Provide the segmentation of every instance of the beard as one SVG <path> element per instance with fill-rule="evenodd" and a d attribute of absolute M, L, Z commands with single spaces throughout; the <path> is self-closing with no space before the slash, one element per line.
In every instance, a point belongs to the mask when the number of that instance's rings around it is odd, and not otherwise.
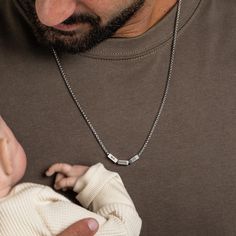
<path fill-rule="evenodd" d="M 32 29 L 36 38 L 39 43 L 44 45 L 48 47 L 52 47 L 61 52 L 65 52 L 74 54 L 84 52 L 89 50 L 97 45 L 103 41 L 113 36 L 117 31 L 119 29 L 126 24 L 126 22 L 132 18 L 136 13 L 144 4 L 145 0 L 136 0 L 132 4 L 121 11 L 115 16 L 111 19 L 103 26 L 101 24 L 101 17 L 89 14 L 83 14 L 73 15 L 61 23 L 65 25 L 70 25 L 80 23 L 88 24 L 90 26 L 86 33 L 80 30 L 68 31 L 64 31 L 43 25 L 39 20 L 35 9 L 35 5 L 34 0 L 23 0 L 19 2 L 23 8 L 27 17 L 31 24 Z"/>

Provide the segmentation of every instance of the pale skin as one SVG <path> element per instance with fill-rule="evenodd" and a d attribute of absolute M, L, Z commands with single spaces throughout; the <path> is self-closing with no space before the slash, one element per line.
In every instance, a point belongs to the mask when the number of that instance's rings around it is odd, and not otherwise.
<path fill-rule="evenodd" d="M 21 180 L 24 175 L 26 168 L 27 161 L 26 159 L 26 155 L 22 147 L 15 137 L 14 135 L 0 115 L 0 198 L 6 197 L 9 193 L 12 188 Z M 63 190 L 72 189 L 76 182 L 79 177 L 85 174 L 88 169 L 88 166 L 76 165 L 71 165 L 64 163 L 55 163 L 49 167 L 45 174 L 49 177 L 56 174 L 54 186 L 55 190 Z M 86 235 L 93 235 L 97 230 L 97 223 L 90 219 L 86 219 L 78 223 L 75 228 L 73 225 L 67 229 L 66 233 L 62 233 L 58 236 L 71 235 L 81 235 L 83 232 Z M 90 226 L 90 228 L 87 227 Z"/>
<path fill-rule="evenodd" d="M 80 12 L 92 14 L 100 16 L 103 24 L 105 25 L 111 17 L 119 13 L 119 10 L 123 9 L 135 1 L 133 0 L 35 0 L 36 9 L 37 15 L 41 23 L 49 27 L 55 27 L 71 16 L 72 14 Z M 115 33 L 114 37 L 120 37 L 127 38 L 140 36 L 151 28 L 155 24 L 163 18 L 177 2 L 177 0 L 146 0 L 144 6 L 122 27 Z M 93 236 L 97 231 L 91 231 L 88 226 L 88 219 L 74 224 L 58 236 Z M 53 167 L 49 172 L 50 175 L 60 168 L 61 172 L 57 174 L 56 181 L 56 187 L 63 189 L 67 189 L 66 183 L 73 183 L 73 176 L 68 176 L 68 170 L 75 170 L 75 168 L 67 165 L 63 168 L 61 164 Z M 80 24 L 73 26 L 73 30 L 79 29 L 87 31 L 87 25 Z M 6 194 L 9 190 L 9 186 L 5 186 L 0 192 L 0 196 Z M 73 171 L 69 173 L 74 173 Z"/>

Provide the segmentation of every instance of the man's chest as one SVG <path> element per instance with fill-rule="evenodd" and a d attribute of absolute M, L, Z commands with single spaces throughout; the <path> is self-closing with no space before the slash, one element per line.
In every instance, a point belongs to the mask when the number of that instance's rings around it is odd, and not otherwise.
<path fill-rule="evenodd" d="M 15 65 L 4 67 L 1 75 L 0 104 L 1 114 L 12 129 L 24 147 L 28 157 L 28 166 L 26 174 L 22 181 L 27 181 L 50 185 L 53 180 L 46 178 L 43 174 L 50 164 L 57 162 L 91 165 L 100 161 L 109 169 L 119 172 L 144 221 L 143 235 L 154 235 L 154 229 L 162 235 L 166 232 L 170 235 L 179 230 L 179 235 L 189 235 L 193 230 L 217 235 L 223 235 L 223 229 L 232 233 L 232 227 L 227 228 L 227 222 L 235 216 L 234 201 L 236 194 L 234 188 L 236 184 L 235 139 L 235 106 L 233 88 L 229 83 L 225 83 L 222 79 L 231 77 L 232 72 L 219 74 L 214 69 L 204 68 L 202 64 L 189 64 L 187 72 L 181 64 L 177 65 L 166 104 L 157 127 L 147 148 L 139 160 L 134 165 L 127 167 L 118 167 L 108 160 L 72 100 L 53 60 L 49 59 L 47 63 L 42 61 L 30 64 L 23 61 Z M 121 159 L 128 159 L 139 151 L 147 136 L 158 110 L 165 86 L 167 66 L 147 62 L 132 67 L 126 64 L 91 64 L 83 61 L 77 66 L 65 66 L 73 88 L 88 116 L 109 151 Z M 221 225 L 218 230 L 210 225 Z M 199 225 L 205 225 L 203 230 Z"/>

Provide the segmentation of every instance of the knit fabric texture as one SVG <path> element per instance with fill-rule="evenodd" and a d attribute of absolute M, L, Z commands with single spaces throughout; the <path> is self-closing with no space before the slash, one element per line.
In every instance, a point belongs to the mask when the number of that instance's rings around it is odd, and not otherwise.
<path fill-rule="evenodd" d="M 141 227 L 141 220 L 130 197 L 129 196 L 123 184 L 121 179 L 117 173 L 106 170 L 103 165 L 99 163 L 89 168 L 85 175 L 79 177 L 74 187 L 74 191 L 78 193 L 77 197 L 78 201 L 85 207 L 90 209 L 90 211 L 73 203 L 66 198 L 49 187 L 42 185 L 31 183 L 23 183 L 14 187 L 8 195 L 0 200 L 0 236 L 11 236 L 15 235 L 22 236 L 50 236 L 58 234 L 72 224 L 81 219 L 90 217 L 94 218 L 98 221 L 100 226 L 96 236 L 135 236 L 139 235 Z"/>

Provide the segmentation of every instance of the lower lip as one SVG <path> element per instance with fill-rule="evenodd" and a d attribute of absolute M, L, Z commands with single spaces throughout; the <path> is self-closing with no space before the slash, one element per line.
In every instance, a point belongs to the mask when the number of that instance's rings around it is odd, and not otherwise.
<path fill-rule="evenodd" d="M 59 25 L 53 26 L 53 28 L 63 31 L 73 31 L 77 29 L 78 25 L 77 24 L 69 25 L 61 24 L 57 24 Z"/>

